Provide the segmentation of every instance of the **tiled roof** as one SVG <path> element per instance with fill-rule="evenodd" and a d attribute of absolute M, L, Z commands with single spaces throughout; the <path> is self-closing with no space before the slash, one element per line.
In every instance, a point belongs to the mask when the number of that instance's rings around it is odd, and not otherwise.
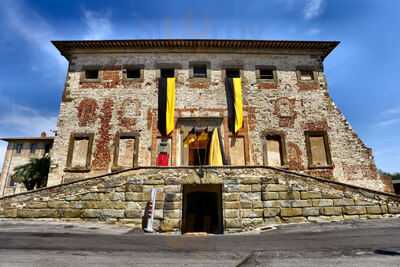
<path fill-rule="evenodd" d="M 136 49 L 184 48 L 191 49 L 210 49 L 277 49 L 300 50 L 304 49 L 311 50 L 319 50 L 323 52 L 323 56 L 325 57 L 340 43 L 337 41 L 291 41 L 269 40 L 237 40 L 207 39 L 151 39 L 145 40 L 138 39 L 134 40 L 79 40 L 57 41 L 52 41 L 53 45 L 65 56 L 68 57 L 68 53 L 72 50 L 79 49 L 114 49 L 118 48 L 127 49 L 131 48 Z"/>

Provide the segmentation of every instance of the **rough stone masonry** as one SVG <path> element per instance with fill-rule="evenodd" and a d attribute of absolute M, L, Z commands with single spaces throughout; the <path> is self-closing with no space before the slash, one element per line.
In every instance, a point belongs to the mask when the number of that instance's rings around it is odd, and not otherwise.
<path fill-rule="evenodd" d="M 1 215 L 5 217 L 76 218 L 128 223 L 139 226 L 152 188 L 160 188 L 156 210 L 157 228 L 163 231 L 181 230 L 184 224 L 195 224 L 200 216 L 204 226 L 217 224 L 227 231 L 238 231 L 266 223 L 299 222 L 383 217 L 398 214 L 398 198 L 390 194 L 393 190 L 377 172 L 371 150 L 358 137 L 330 97 L 323 67 L 324 58 L 337 46 L 339 42 L 299 41 L 192 40 L 123 40 L 119 41 L 58 41 L 52 42 L 68 61 L 69 65 L 51 157 L 52 161 L 48 182 L 50 188 L 32 193 L 4 198 L 0 201 Z M 216 127 L 220 130 L 227 167 L 207 169 L 205 174 L 194 164 L 193 158 L 201 147 L 186 147 L 183 142 L 190 129 Z M 158 80 L 167 73 L 176 78 L 175 128 L 171 136 L 162 136 L 157 128 Z M 226 77 L 240 77 L 242 82 L 244 126 L 236 135 L 229 131 L 225 81 Z M 216 195 L 216 213 L 190 213 L 193 189 L 185 185 L 221 185 L 216 191 L 213 186 L 201 191 Z M 158 168 L 155 163 L 164 143 L 169 157 L 168 168 Z M 221 217 L 217 223 L 213 217 Z"/>

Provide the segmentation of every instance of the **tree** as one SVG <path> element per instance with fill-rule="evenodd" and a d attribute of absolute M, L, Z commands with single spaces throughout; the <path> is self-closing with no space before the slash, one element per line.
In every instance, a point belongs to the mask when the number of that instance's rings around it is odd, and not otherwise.
<path fill-rule="evenodd" d="M 30 159 L 29 163 L 15 167 L 13 175 L 11 177 L 12 180 L 19 183 L 23 183 L 27 190 L 32 190 L 36 187 L 37 188 L 45 187 L 47 183 L 47 179 L 49 171 L 50 163 L 50 158 L 46 155 L 45 157 L 39 158 Z"/>

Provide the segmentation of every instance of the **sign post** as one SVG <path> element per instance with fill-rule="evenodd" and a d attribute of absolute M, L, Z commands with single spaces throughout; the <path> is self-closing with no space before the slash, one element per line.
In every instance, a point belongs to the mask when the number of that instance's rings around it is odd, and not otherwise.
<path fill-rule="evenodd" d="M 155 211 L 156 201 L 157 191 L 159 191 L 155 188 L 154 187 L 151 191 L 151 213 L 148 219 L 146 228 L 144 230 L 147 232 L 152 232 L 154 231 L 153 228 L 154 215 Z"/>

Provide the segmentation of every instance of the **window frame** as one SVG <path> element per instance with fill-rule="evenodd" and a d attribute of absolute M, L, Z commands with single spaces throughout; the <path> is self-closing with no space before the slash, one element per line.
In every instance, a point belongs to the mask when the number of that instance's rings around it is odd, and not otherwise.
<path fill-rule="evenodd" d="M 272 65 L 256 65 L 256 78 L 257 82 L 266 82 L 277 83 L 277 74 L 276 67 Z M 271 79 L 267 79 L 261 78 L 261 70 L 268 70 L 272 71 L 273 78 Z"/>
<path fill-rule="evenodd" d="M 122 72 L 123 74 L 123 79 L 129 81 L 143 81 L 144 79 L 144 65 L 140 64 L 135 64 L 133 65 L 124 65 L 123 68 Z M 136 78 L 132 78 L 128 77 L 128 70 L 133 70 L 131 69 L 139 70 L 139 74 L 140 76 Z"/>
<path fill-rule="evenodd" d="M 82 67 L 81 76 L 81 82 L 100 82 L 102 81 L 102 77 L 103 73 L 101 67 L 97 65 L 91 65 L 89 66 L 84 66 Z M 87 78 L 86 75 L 86 71 L 91 71 L 93 70 L 97 70 L 98 72 L 98 77 L 95 79 Z"/>
<path fill-rule="evenodd" d="M 15 143 L 15 153 L 18 154 L 22 154 L 23 147 L 23 143 Z"/>
<path fill-rule="evenodd" d="M 65 171 L 74 172 L 89 172 L 91 168 L 91 159 L 94 136 L 94 133 L 72 133 L 70 136 L 66 166 Z M 86 163 L 84 167 L 78 167 L 72 166 L 72 162 L 74 150 L 75 141 L 82 139 L 88 139 L 88 149 L 86 157 Z"/>
<path fill-rule="evenodd" d="M 210 80 L 210 74 L 211 76 L 210 70 L 210 66 L 211 66 L 210 62 L 204 61 L 192 61 L 194 62 L 189 62 L 189 68 L 190 70 L 189 79 L 198 80 Z M 197 66 L 205 66 L 206 70 L 206 77 L 201 77 L 195 76 L 194 69 Z"/>
<path fill-rule="evenodd" d="M 333 165 L 330 148 L 329 139 L 328 135 L 326 131 L 305 131 L 305 141 L 307 154 L 308 168 L 311 169 L 316 169 L 331 168 L 334 166 Z M 312 157 L 311 146 L 310 137 L 323 137 L 327 164 L 325 165 L 314 165 L 313 162 Z"/>
<path fill-rule="evenodd" d="M 288 162 L 286 144 L 286 136 L 284 132 L 278 131 L 264 131 L 263 136 L 262 134 L 263 146 L 263 151 L 264 149 L 263 156 L 264 166 L 270 167 L 281 168 L 288 168 Z M 281 164 L 280 166 L 270 166 L 268 163 L 268 151 L 267 142 L 268 138 L 272 138 L 271 137 L 275 138 L 278 137 L 279 139 L 280 144 Z"/>
<path fill-rule="evenodd" d="M 140 136 L 139 132 L 134 131 L 132 132 L 117 132 L 115 136 L 114 143 L 114 153 L 112 170 L 120 170 L 128 167 L 118 165 L 119 155 L 119 149 L 120 139 L 129 138 L 135 139 L 134 152 L 133 160 L 132 165 L 133 166 L 129 168 L 134 168 L 138 167 L 139 144 L 139 136 Z"/>
<path fill-rule="evenodd" d="M 307 83 L 316 83 L 318 80 L 318 71 L 316 71 L 314 67 L 308 66 L 298 66 L 296 69 L 296 73 L 298 82 Z M 312 79 L 310 80 L 302 80 L 301 77 L 302 77 L 301 72 L 303 72 L 304 71 L 311 72 L 312 74 Z"/>
<path fill-rule="evenodd" d="M 30 154 L 35 154 L 38 148 L 38 144 L 36 143 L 30 143 Z"/>

